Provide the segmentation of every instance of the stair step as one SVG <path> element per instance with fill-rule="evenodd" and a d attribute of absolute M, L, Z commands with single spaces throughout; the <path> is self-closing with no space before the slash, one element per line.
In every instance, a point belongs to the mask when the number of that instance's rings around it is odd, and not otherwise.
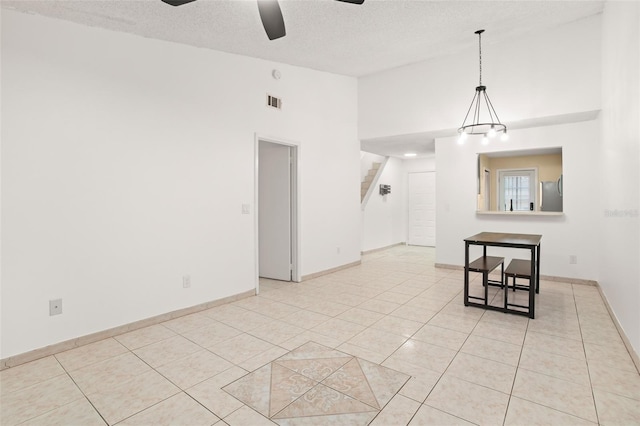
<path fill-rule="evenodd" d="M 369 190 L 382 164 L 378 162 L 373 162 L 370 169 L 369 169 L 367 174 L 364 179 L 361 183 L 361 202 L 363 202 L 365 197 Z"/>

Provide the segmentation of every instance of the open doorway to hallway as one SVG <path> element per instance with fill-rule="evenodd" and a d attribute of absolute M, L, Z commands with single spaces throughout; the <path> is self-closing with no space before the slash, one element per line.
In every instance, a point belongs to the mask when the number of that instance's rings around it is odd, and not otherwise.
<path fill-rule="evenodd" d="M 298 146 L 275 141 L 258 138 L 256 151 L 257 157 L 257 183 L 256 187 L 257 195 L 257 213 L 258 259 L 257 264 L 259 277 L 285 281 L 299 281 L 298 260 L 298 219 L 297 170 Z"/>

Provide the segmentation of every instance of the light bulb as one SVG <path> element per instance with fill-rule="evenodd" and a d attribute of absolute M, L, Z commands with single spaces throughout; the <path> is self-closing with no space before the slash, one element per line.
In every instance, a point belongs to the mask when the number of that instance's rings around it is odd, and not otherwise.
<path fill-rule="evenodd" d="M 488 137 L 490 138 L 494 138 L 496 135 L 496 131 L 494 126 L 492 125 L 488 133 Z"/>
<path fill-rule="evenodd" d="M 458 139 L 458 144 L 463 144 L 467 138 L 467 133 L 463 130 L 460 134 L 459 138 Z"/>
<path fill-rule="evenodd" d="M 488 145 L 489 141 L 488 136 L 487 138 L 487 134 L 484 134 L 482 140 L 482 145 Z"/>
<path fill-rule="evenodd" d="M 501 141 L 507 141 L 509 138 L 509 134 L 508 136 L 506 129 L 503 134 L 501 136 Z"/>

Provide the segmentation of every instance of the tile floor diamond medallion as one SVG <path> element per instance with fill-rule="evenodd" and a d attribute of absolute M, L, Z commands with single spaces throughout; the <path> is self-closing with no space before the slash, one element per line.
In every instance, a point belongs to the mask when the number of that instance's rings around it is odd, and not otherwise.
<path fill-rule="evenodd" d="M 309 342 L 268 364 L 248 374 L 223 388 L 227 392 L 278 424 L 287 425 L 313 424 L 326 421 L 333 423 L 358 424 L 368 424 L 408 380 L 409 376 L 391 369 L 369 362 L 313 342 Z"/>

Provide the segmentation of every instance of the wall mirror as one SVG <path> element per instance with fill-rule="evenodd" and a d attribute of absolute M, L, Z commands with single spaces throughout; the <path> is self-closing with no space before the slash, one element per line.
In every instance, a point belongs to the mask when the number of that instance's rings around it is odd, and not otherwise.
<path fill-rule="evenodd" d="M 516 212 L 563 212 L 562 147 L 551 148 L 511 151 L 488 152 L 478 154 L 477 178 L 477 211 Z"/>

